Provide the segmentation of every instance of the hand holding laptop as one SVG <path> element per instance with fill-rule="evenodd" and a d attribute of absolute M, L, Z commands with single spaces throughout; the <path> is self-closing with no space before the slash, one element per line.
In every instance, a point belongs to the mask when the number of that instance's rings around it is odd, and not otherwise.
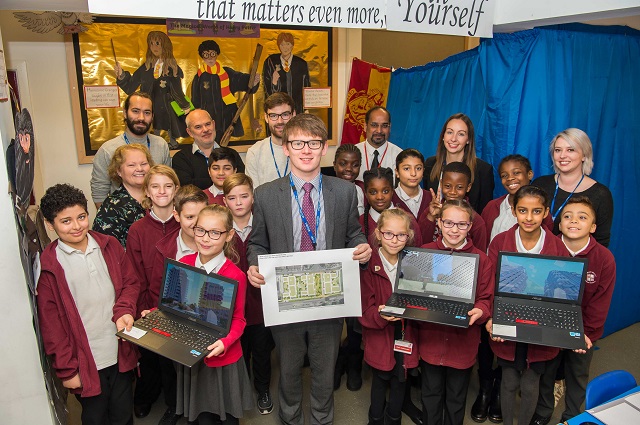
<path fill-rule="evenodd" d="M 572 350 L 576 353 L 581 354 L 586 354 L 587 350 L 591 349 L 593 345 L 591 341 L 587 335 L 585 333 L 584 337 L 585 341 L 586 349 L 578 349 Z"/>
<path fill-rule="evenodd" d="M 225 349 L 224 344 L 221 340 L 217 340 L 216 342 L 207 347 L 207 349 L 211 352 L 205 357 L 210 358 L 216 356 L 218 356 L 223 353 Z"/>
<path fill-rule="evenodd" d="M 473 325 L 474 323 L 482 317 L 483 313 L 481 309 L 476 307 L 472 309 L 467 313 L 470 319 L 469 322 L 469 326 Z"/>
<path fill-rule="evenodd" d="M 117 319 L 116 324 L 117 331 L 122 331 L 126 329 L 126 331 L 131 331 L 132 327 L 134 323 L 134 319 L 132 315 L 130 314 L 126 314 Z"/>
<path fill-rule="evenodd" d="M 497 337 L 493 336 L 493 321 L 490 317 L 486 323 L 485 327 L 490 337 L 493 341 L 500 342 L 504 342 L 505 340 L 499 337 Z"/>
<path fill-rule="evenodd" d="M 403 319 L 400 317 L 388 316 L 381 313 L 381 311 L 387 306 L 383 305 L 379 305 L 378 309 L 378 313 L 379 311 L 381 317 L 386 320 L 392 322 L 397 321 Z"/>

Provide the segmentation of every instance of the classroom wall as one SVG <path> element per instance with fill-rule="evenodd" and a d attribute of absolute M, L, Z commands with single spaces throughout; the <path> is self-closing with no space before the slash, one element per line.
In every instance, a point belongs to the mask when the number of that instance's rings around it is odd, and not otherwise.
<path fill-rule="evenodd" d="M 14 218 L 12 201 L 5 189 L 0 194 L 0 234 L 3 240 L 0 246 L 0 270 L 2 270 L 2 291 L 4 295 L 2 313 L 3 328 L 0 349 L 0 379 L 3 383 L 0 387 L 0 422 L 4 424 L 41 424 L 45 425 L 53 423 L 50 411 L 37 348 L 27 285 L 19 256 L 18 235 Z M 15 134 L 13 124 L 11 106 L 9 102 L 1 102 L 0 107 L 0 138 L 2 142 L 2 149 L 0 153 L 0 163 L 5 164 L 5 152 L 8 144 Z M 0 188 L 8 188 L 8 177 L 4 165 L 0 174 Z M 3 50 L 2 29 L 0 25 L 0 49 Z"/>

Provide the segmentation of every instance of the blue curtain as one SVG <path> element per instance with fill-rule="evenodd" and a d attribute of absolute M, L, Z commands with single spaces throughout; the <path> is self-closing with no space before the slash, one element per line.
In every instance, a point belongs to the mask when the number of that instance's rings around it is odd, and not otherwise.
<path fill-rule="evenodd" d="M 640 262 L 640 251 L 635 246 L 638 230 L 636 214 L 640 212 L 640 32 L 626 27 L 598 27 L 578 24 L 545 27 L 511 34 L 495 34 L 493 39 L 484 39 L 478 48 L 451 57 L 443 61 L 409 69 L 399 69 L 392 74 L 387 106 L 392 116 L 392 141 L 402 147 L 416 147 L 427 156 L 435 154 L 439 132 L 447 117 L 458 112 L 466 113 L 475 122 L 477 154 L 496 168 L 501 158 L 512 153 L 519 153 L 529 157 L 536 177 L 553 173 L 548 147 L 554 135 L 568 127 L 582 128 L 590 137 L 593 144 L 595 165 L 592 177 L 610 188 L 613 195 L 615 210 L 610 247 L 617 260 L 617 282 L 605 330 L 605 335 L 640 321 L 640 310 L 635 306 L 640 297 L 640 283 L 634 281 L 638 273 L 635 268 Z M 496 196 L 505 193 L 496 173 Z"/>

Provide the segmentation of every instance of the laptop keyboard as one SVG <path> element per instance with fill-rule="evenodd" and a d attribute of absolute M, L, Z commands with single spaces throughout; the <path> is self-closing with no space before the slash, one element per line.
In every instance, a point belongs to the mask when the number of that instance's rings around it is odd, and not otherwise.
<path fill-rule="evenodd" d="M 161 315 L 156 310 L 145 316 L 144 320 L 139 320 L 136 326 L 149 331 L 152 331 L 176 341 L 184 344 L 200 352 L 205 352 L 208 346 L 214 343 L 218 339 L 211 335 L 194 328 L 194 327 L 177 322 Z"/>
<path fill-rule="evenodd" d="M 398 305 L 396 306 L 403 308 L 414 308 L 439 312 L 455 316 L 466 317 L 469 310 L 470 310 L 469 306 L 464 304 L 426 298 L 409 296 L 402 294 L 395 294 L 396 300 Z"/>
<path fill-rule="evenodd" d="M 494 316 L 502 323 L 518 323 L 545 326 L 559 329 L 574 330 L 578 330 L 579 319 L 577 311 L 569 311 L 548 307 L 514 304 L 496 300 Z"/>

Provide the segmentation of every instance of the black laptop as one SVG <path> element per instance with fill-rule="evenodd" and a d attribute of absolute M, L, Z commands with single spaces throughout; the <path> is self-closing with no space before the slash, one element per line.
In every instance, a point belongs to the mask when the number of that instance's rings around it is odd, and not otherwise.
<path fill-rule="evenodd" d="M 581 305 L 588 262 L 587 258 L 545 256 L 533 254 L 499 252 L 497 265 L 493 320 L 493 335 L 508 340 L 571 349 L 584 349 L 585 345 Z"/>
<path fill-rule="evenodd" d="M 166 258 L 163 281 L 158 308 L 143 318 L 136 321 L 131 332 L 118 332 L 117 336 L 188 367 L 192 366 L 209 353 L 206 347 L 228 334 L 231 323 L 238 285 L 237 281 L 215 274 L 208 274 L 203 270 Z"/>
<path fill-rule="evenodd" d="M 452 252 L 419 248 L 406 248 L 402 252 L 399 260 L 394 292 L 387 302 L 380 314 L 459 327 L 469 327 L 469 319 L 468 312 L 474 307 L 479 263 L 479 255 L 470 253 Z"/>

